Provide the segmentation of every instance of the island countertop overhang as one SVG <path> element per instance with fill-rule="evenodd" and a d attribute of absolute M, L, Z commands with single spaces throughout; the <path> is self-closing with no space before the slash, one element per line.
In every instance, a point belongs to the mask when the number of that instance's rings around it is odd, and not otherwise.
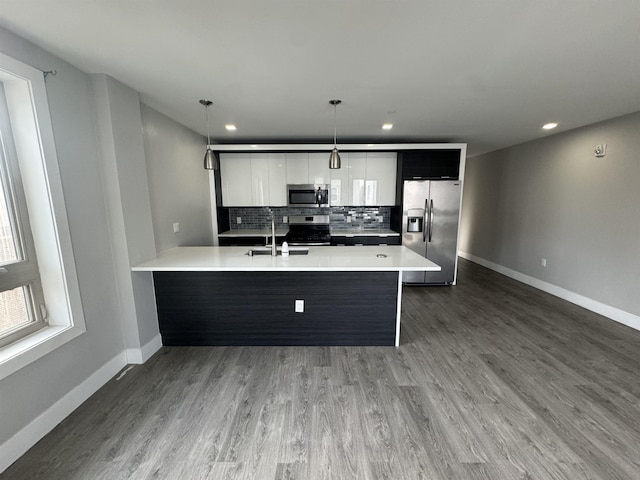
<path fill-rule="evenodd" d="M 309 247 L 308 255 L 292 255 L 285 257 L 279 255 L 275 257 L 267 255 L 247 256 L 248 247 L 176 247 L 163 252 L 153 259 L 133 267 L 132 271 L 219 271 L 338 271 L 440 271 L 439 266 L 404 246 L 324 246 L 320 247 Z"/>

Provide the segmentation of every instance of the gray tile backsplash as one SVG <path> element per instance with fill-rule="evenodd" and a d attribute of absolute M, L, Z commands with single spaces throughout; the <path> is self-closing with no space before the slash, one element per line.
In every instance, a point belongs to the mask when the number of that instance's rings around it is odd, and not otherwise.
<path fill-rule="evenodd" d="M 385 229 L 390 229 L 390 207 L 331 207 L 330 218 L 331 228 L 335 230 L 360 229 L 364 230 Z"/>
<path fill-rule="evenodd" d="M 231 230 L 268 228 L 271 224 L 271 210 L 276 216 L 276 227 L 284 228 L 288 225 L 283 222 L 283 216 L 300 215 L 315 215 L 319 214 L 330 215 L 331 228 L 335 230 L 346 230 L 359 229 L 363 230 L 390 229 L 391 207 L 377 207 L 328 207 L 324 208 L 280 207 L 229 207 L 229 222 Z M 237 217 L 241 217 L 243 223 L 237 224 Z"/>

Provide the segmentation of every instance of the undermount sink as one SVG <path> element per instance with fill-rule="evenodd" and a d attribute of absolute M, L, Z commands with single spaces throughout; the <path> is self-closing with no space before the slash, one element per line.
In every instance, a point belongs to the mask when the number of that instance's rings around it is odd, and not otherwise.
<path fill-rule="evenodd" d="M 269 255 L 269 257 L 272 253 L 271 248 L 254 248 L 247 251 L 245 255 L 252 256 L 258 256 L 256 255 L 264 256 Z M 289 248 L 289 255 L 307 255 L 309 251 L 307 248 Z M 282 252 L 280 248 L 278 248 L 277 253 L 278 257 L 282 255 Z"/>

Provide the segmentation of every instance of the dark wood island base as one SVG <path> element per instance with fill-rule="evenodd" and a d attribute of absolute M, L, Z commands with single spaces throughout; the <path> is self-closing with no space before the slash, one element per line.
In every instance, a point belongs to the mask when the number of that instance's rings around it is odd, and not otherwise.
<path fill-rule="evenodd" d="M 312 346 L 317 345 L 363 345 L 393 346 L 397 343 L 399 280 L 399 271 L 288 271 L 284 272 L 252 271 L 217 272 L 213 271 L 155 271 L 154 276 L 159 327 L 165 346 L 282 345 Z M 304 300 L 304 312 L 295 312 L 295 300 Z"/>

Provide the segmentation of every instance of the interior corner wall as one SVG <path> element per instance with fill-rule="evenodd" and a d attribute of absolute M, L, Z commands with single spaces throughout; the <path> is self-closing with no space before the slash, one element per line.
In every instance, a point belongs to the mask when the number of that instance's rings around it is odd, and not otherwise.
<path fill-rule="evenodd" d="M 598 304 L 610 307 L 637 320 L 640 315 L 640 296 L 638 292 L 638 273 L 640 269 L 640 156 L 640 113 L 635 113 L 487 154 L 467 159 L 461 223 L 460 251 L 462 256 L 483 261 L 550 286 L 556 287 Z M 606 157 L 594 157 L 595 145 L 607 143 Z M 547 263 L 546 268 L 541 265 L 543 257 Z"/>
<path fill-rule="evenodd" d="M 127 359 L 131 364 L 145 361 L 141 352 L 148 344 L 160 344 L 154 293 L 150 275 L 131 272 L 131 267 L 156 256 L 147 173 L 146 168 L 139 94 L 120 82 L 104 74 L 93 74 L 91 78 L 94 97 L 94 105 L 102 158 L 101 166 L 116 266 L 116 282 L 119 292 L 122 326 L 126 348 L 132 358 Z"/>
<path fill-rule="evenodd" d="M 41 69 L 58 71 L 56 75 L 47 77 L 46 86 L 54 137 L 86 327 L 86 332 L 41 358 L 0 381 L 0 471 L 19 454 L 31 446 L 74 408 L 98 388 L 124 365 L 124 345 L 119 318 L 118 294 L 115 284 L 115 270 L 101 175 L 92 104 L 92 94 L 88 75 L 12 33 L 0 27 L 0 51 L 20 61 Z"/>
<path fill-rule="evenodd" d="M 204 170 L 202 162 L 207 139 L 142 103 L 141 108 L 144 142 L 151 208 L 156 251 L 160 252 L 176 246 L 213 246 L 213 237 L 209 180 L 209 172 Z M 174 223 L 179 223 L 179 231 L 174 234 L 173 227 Z"/>

